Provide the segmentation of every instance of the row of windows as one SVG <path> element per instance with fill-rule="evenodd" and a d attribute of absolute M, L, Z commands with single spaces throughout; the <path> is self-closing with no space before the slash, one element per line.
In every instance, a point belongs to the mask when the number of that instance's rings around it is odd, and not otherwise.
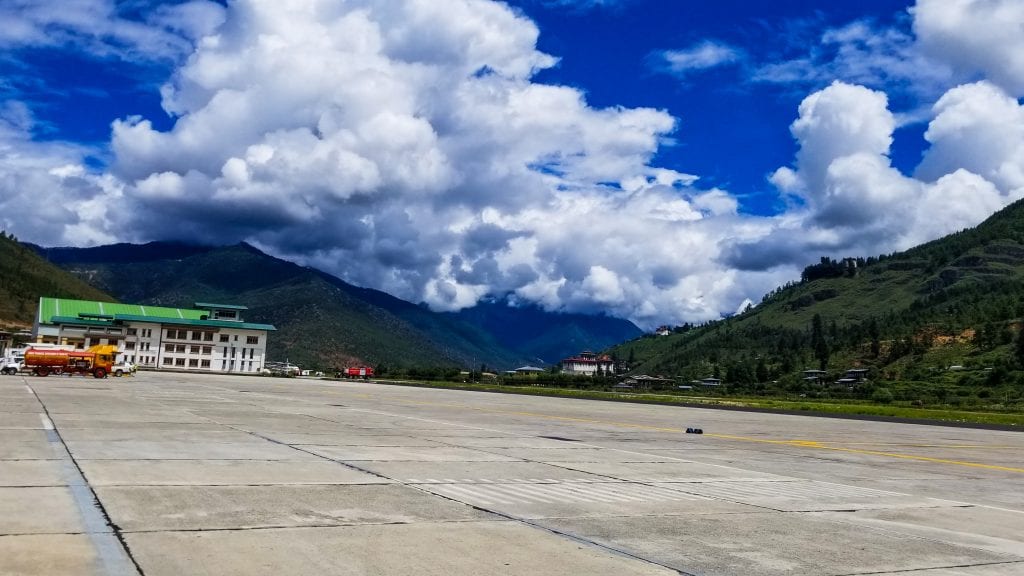
<path fill-rule="evenodd" d="M 193 345 L 189 346 L 182 344 L 169 344 L 171 343 L 165 345 L 164 351 L 170 353 L 184 353 L 199 354 L 208 355 L 212 353 L 212 346 L 201 346 Z"/>
<path fill-rule="evenodd" d="M 133 341 L 125 341 L 124 346 L 124 350 L 128 350 L 151 351 L 151 342 L 141 342 L 137 343 Z"/>
<path fill-rule="evenodd" d="M 209 331 L 193 331 L 178 329 L 168 329 L 165 331 L 167 339 L 176 340 L 187 340 L 209 342 L 214 341 L 214 333 Z M 146 338 L 151 337 L 152 329 L 145 329 L 127 328 L 127 336 L 140 336 Z M 246 344 L 255 345 L 259 343 L 259 336 L 246 336 Z M 227 334 L 219 334 L 219 342 L 225 343 L 231 341 L 231 336 Z M 234 335 L 234 341 L 238 341 L 238 336 Z"/>
<path fill-rule="evenodd" d="M 191 340 L 196 341 L 213 341 L 213 332 L 191 331 Z M 189 339 L 189 331 L 185 330 L 176 330 L 168 329 L 166 338 L 182 340 Z M 246 336 L 246 344 L 259 344 L 259 336 Z M 231 336 L 227 334 L 219 334 L 219 341 L 223 343 L 231 341 Z M 234 335 L 234 341 L 238 341 L 238 336 Z"/>
<path fill-rule="evenodd" d="M 168 329 L 166 332 L 166 338 L 171 339 L 186 340 L 190 339 L 188 330 Z M 213 341 L 214 332 L 206 331 L 191 331 L 191 340 L 196 341 Z M 221 341 L 225 341 L 225 335 L 221 335 Z"/>
<path fill-rule="evenodd" d="M 256 348 L 241 348 L 240 353 L 241 358 L 245 358 L 248 351 L 248 357 L 252 360 L 255 356 Z M 234 348 L 230 348 L 230 357 L 234 359 L 238 350 Z M 224 347 L 223 353 L 224 357 L 227 357 L 229 353 L 228 349 Z"/>
<path fill-rule="evenodd" d="M 210 360 L 189 359 L 181 358 L 171 358 L 165 357 L 163 360 L 163 365 L 168 366 L 185 367 L 187 362 L 187 366 L 193 368 L 197 367 L 208 368 L 210 367 Z"/>
<path fill-rule="evenodd" d="M 198 368 L 211 368 L 211 360 L 202 359 L 171 358 L 165 357 L 163 360 L 163 366 Z M 220 369 L 223 371 L 254 371 L 255 365 L 253 361 L 232 361 L 222 360 Z"/>

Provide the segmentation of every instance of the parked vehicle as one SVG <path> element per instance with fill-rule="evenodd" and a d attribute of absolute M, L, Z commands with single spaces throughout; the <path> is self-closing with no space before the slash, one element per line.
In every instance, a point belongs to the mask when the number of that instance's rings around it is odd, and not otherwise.
<path fill-rule="evenodd" d="M 7 375 L 15 375 L 23 369 L 24 365 L 24 356 L 11 356 L 13 357 L 3 358 L 0 362 L 0 374 Z"/>
<path fill-rule="evenodd" d="M 371 367 L 359 366 L 361 367 L 349 367 L 344 369 L 343 375 L 348 378 L 363 378 L 365 379 L 374 376 L 374 369 Z"/>
<path fill-rule="evenodd" d="M 25 368 L 32 371 L 37 376 L 44 377 L 50 374 L 90 374 L 97 378 L 104 378 L 110 373 L 117 353 L 117 347 L 110 345 L 95 345 L 86 350 L 72 350 L 29 348 L 25 353 Z"/>
<path fill-rule="evenodd" d="M 115 377 L 130 376 L 134 376 L 137 371 L 137 366 L 132 362 L 125 360 L 125 361 L 115 364 L 111 367 L 111 372 Z"/>

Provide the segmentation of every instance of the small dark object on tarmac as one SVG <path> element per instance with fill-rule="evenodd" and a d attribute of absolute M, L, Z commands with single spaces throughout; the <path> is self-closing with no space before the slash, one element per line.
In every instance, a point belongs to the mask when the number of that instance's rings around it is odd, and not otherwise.
<path fill-rule="evenodd" d="M 688 434 L 690 434 L 694 433 L 694 429 L 692 428 L 687 428 L 685 432 Z"/>
<path fill-rule="evenodd" d="M 703 430 L 699 428 L 687 428 L 686 431 L 687 434 L 703 434 Z"/>

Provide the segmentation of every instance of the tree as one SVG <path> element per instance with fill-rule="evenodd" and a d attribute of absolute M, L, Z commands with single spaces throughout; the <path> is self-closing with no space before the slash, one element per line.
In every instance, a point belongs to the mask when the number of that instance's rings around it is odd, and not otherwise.
<path fill-rule="evenodd" d="M 764 357 L 760 357 L 757 364 L 756 369 L 756 378 L 758 382 L 763 383 L 769 380 L 769 373 L 767 365 Z"/>
<path fill-rule="evenodd" d="M 1015 350 L 1015 356 L 1019 364 L 1024 368 L 1024 327 L 1018 332 Z"/>
<path fill-rule="evenodd" d="M 869 335 L 871 339 L 871 353 L 874 358 L 878 358 L 880 354 L 880 330 L 876 319 L 872 316 L 868 328 Z"/>
<path fill-rule="evenodd" d="M 812 331 L 811 340 L 815 358 L 819 361 L 820 369 L 824 371 L 827 367 L 830 355 L 830 350 L 824 336 L 823 326 L 823 322 L 820 314 L 815 314 L 812 320 Z"/>

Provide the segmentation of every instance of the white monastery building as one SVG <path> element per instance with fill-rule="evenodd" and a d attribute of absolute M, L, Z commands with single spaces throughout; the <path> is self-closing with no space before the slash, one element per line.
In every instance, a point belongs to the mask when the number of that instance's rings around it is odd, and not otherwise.
<path fill-rule="evenodd" d="M 562 373 L 569 374 L 594 376 L 595 374 L 599 375 L 612 374 L 614 369 L 614 363 L 610 356 L 606 355 L 598 355 L 588 351 L 584 351 L 577 356 L 564 359 L 561 363 L 562 369 Z"/>

